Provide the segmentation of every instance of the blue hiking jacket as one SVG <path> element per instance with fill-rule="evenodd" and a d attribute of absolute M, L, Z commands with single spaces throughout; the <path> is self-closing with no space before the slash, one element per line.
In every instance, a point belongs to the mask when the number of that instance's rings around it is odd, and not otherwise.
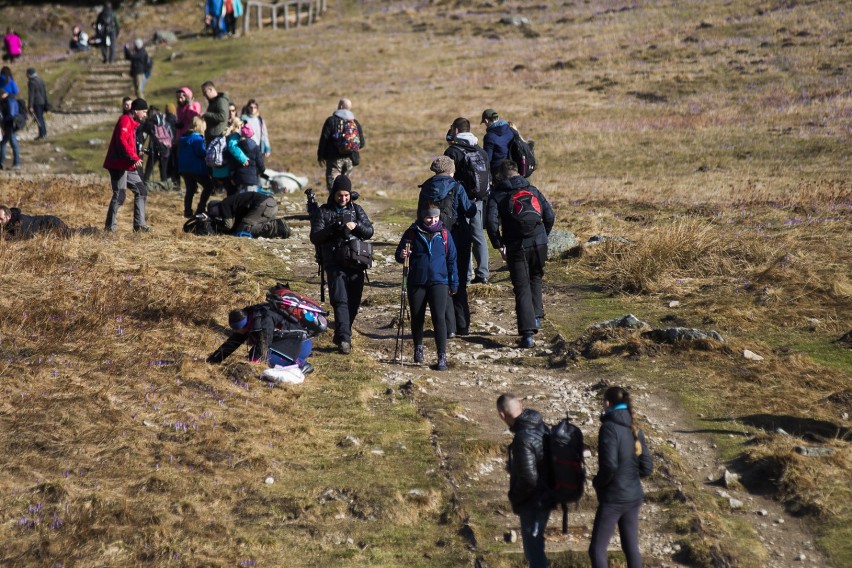
<path fill-rule="evenodd" d="M 420 192 L 418 202 L 418 212 L 430 203 L 440 204 L 458 183 L 458 188 L 455 193 L 453 207 L 456 217 L 456 224 L 452 227 L 447 226 L 447 220 L 442 218 L 446 228 L 451 231 L 455 239 L 470 239 L 469 221 L 477 214 L 476 205 L 471 202 L 463 185 L 452 177 L 444 175 L 436 175 L 425 181 L 420 187 Z"/>
<path fill-rule="evenodd" d="M 490 161 L 490 167 L 493 175 L 501 164 L 508 156 L 509 144 L 514 136 L 514 132 L 505 120 L 499 120 L 487 128 L 484 138 L 484 149 Z"/>
<path fill-rule="evenodd" d="M 205 161 L 206 151 L 206 147 L 203 135 L 195 132 L 187 132 L 178 140 L 178 168 L 180 174 L 187 174 L 204 176 L 208 175 L 208 169 Z"/>
<path fill-rule="evenodd" d="M 398 263 L 403 263 L 402 253 L 407 242 L 411 244 L 411 252 L 408 279 L 408 287 L 418 286 L 448 285 L 450 291 L 454 293 L 458 290 L 457 254 L 455 244 L 449 231 L 439 230 L 433 233 L 425 231 L 418 223 L 414 223 L 405 232 L 396 250 L 395 257 Z M 444 239 L 446 233 L 446 244 Z"/>

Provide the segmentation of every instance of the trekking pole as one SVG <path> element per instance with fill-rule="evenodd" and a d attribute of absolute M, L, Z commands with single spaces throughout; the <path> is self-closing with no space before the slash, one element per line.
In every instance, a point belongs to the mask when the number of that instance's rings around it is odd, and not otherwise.
<path fill-rule="evenodd" d="M 407 293 L 407 281 L 409 269 L 409 262 L 411 245 L 407 242 L 404 249 L 406 253 L 403 264 L 403 270 L 401 291 L 400 298 L 400 308 L 398 316 L 396 342 L 394 358 L 394 362 L 403 363 L 404 344 L 403 346 Z"/>
<path fill-rule="evenodd" d="M 318 266 L 318 275 L 320 278 L 320 301 L 324 303 L 325 301 L 325 289 L 326 285 L 321 248 L 319 245 L 315 245 L 315 261 Z M 307 209 L 311 222 L 313 222 L 314 216 L 319 214 L 319 204 L 317 203 L 313 189 L 309 187 L 304 190 L 307 200 Z"/>

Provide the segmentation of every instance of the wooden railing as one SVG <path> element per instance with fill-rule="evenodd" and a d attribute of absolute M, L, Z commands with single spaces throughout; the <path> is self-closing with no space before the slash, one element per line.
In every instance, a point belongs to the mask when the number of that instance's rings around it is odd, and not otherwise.
<path fill-rule="evenodd" d="M 248 34 L 253 18 L 258 30 L 263 29 L 264 25 L 271 24 L 272 29 L 278 29 L 281 24 L 286 31 L 292 26 L 310 25 L 326 11 L 327 0 L 293 0 L 266 2 L 249 0 L 246 5 L 243 21 L 243 33 Z M 264 12 L 268 13 L 265 18 Z M 252 12 L 254 8 L 254 19 Z"/>

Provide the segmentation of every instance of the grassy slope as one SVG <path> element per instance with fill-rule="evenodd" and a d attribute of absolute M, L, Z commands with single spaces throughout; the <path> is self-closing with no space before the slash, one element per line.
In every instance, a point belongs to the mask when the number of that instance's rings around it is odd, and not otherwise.
<path fill-rule="evenodd" d="M 832 342 L 850 321 L 849 254 L 849 46 L 841 42 L 849 16 L 833 1 L 785 7 L 770 2 L 645 5 L 617 12 L 605 1 L 527 11 L 539 36 L 493 23 L 515 4 L 493 9 L 398 10 L 367 3 L 312 30 L 257 34 L 230 42 L 190 41 L 175 48 L 184 55 L 168 63 L 160 51 L 148 98 L 162 106 L 176 87 L 212 78 L 239 103 L 256 96 L 271 127 L 274 152 L 270 166 L 320 176 L 313 159 L 317 130 L 339 96 L 350 96 L 367 131 L 368 147 L 355 178 L 358 189 L 409 199 L 443 145 L 443 132 L 457 114 L 474 118 L 491 105 L 536 140 L 542 168 L 535 181 L 558 205 L 560 221 L 584 237 L 597 233 L 622 234 L 643 243 L 674 243 L 671 230 L 684 216 L 698 220 L 681 240 L 689 250 L 706 225 L 714 237 L 732 236 L 743 245 L 733 250 L 712 242 L 706 256 L 725 270 L 712 270 L 693 259 L 641 269 L 662 254 L 650 244 L 635 253 L 614 248 L 550 270 L 552 282 L 599 279 L 617 290 L 642 288 L 643 295 L 594 300 L 584 320 L 563 323 L 569 336 L 624 308 L 651 320 L 669 315 L 668 299 L 683 300 L 676 317 L 701 327 L 709 313 L 721 332 L 773 359 L 743 374 L 738 359 L 696 358 L 693 369 L 671 368 L 671 384 L 700 410 L 726 408 L 735 416 L 751 414 L 758 399 L 767 413 L 811 416 L 835 422 L 842 405 L 824 402 L 847 382 L 852 368 L 848 350 Z M 202 357 L 218 336 L 210 311 L 199 309 L 196 289 L 226 290 L 212 314 L 215 321 L 233 304 L 257 297 L 262 287 L 243 273 L 226 271 L 236 263 L 268 274 L 270 259 L 243 243 L 227 249 L 160 234 L 152 239 L 108 241 L 80 237 L 63 248 L 44 242 L 2 246 L 4 297 L 2 327 L 4 360 L 4 455 L 24 454 L 4 470 L 4 558 L 62 557 L 76 549 L 83 558 L 164 561 L 175 553 L 188 562 L 235 563 L 249 559 L 273 563 L 286 549 L 303 549 L 306 565 L 321 559 L 366 564 L 455 564 L 466 556 L 450 528 L 417 519 L 438 520 L 445 498 L 440 480 L 424 476 L 430 454 L 425 433 L 409 409 L 376 400 L 368 369 L 350 370 L 334 381 L 323 378 L 323 365 L 340 365 L 334 358 L 319 357 L 320 378 L 305 387 L 303 397 L 220 380 L 214 388 L 192 357 Z M 841 491 L 818 515 L 837 566 L 850 557 L 843 536 L 849 517 L 847 449 L 826 467 L 825 490 L 808 496 L 781 482 L 794 498 L 819 505 L 832 489 Z M 99 225 L 101 214 L 87 203 L 105 201 L 104 188 L 5 188 L 4 200 L 24 196 L 81 224 Z M 382 470 L 400 474 L 365 478 L 363 463 L 376 460 L 369 451 L 335 447 L 344 432 L 383 446 Z M 176 199 L 154 196 L 152 224 L 178 226 Z M 70 139 L 58 141 L 80 157 L 83 168 L 98 172 L 101 157 Z M 804 474 L 812 466 L 781 449 L 788 476 Z M 51 301 L 34 310 L 33 301 L 48 286 Z M 108 137 L 110 125 L 75 138 Z M 412 487 L 426 488 L 427 498 L 406 498 Z M 350 495 L 322 496 L 328 487 L 346 488 Z M 62 532 L 49 528 L 54 511 L 65 524 Z M 278 480 L 274 486 L 258 484 L 268 472 Z M 655 373 L 641 364 L 628 369 L 633 374 Z M 802 352 L 830 365 L 821 369 Z M 40 432 L 25 444 L 21 432 Z M 329 544 L 350 537 L 352 546 Z M 151 245 L 166 257 L 150 257 Z M 772 263 L 784 251 L 788 262 Z"/>

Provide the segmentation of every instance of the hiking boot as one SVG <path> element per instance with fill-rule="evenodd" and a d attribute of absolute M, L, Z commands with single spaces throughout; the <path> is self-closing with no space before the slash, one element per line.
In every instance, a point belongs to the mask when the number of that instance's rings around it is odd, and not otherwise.
<path fill-rule="evenodd" d="M 446 353 L 439 353 L 437 362 L 434 369 L 438 371 L 448 371 L 448 366 L 447 357 Z"/>
<path fill-rule="evenodd" d="M 521 338 L 519 342 L 519 347 L 524 348 L 530 348 L 534 347 L 535 343 L 533 339 L 532 334 L 525 333 Z"/>
<path fill-rule="evenodd" d="M 313 372 L 314 368 L 310 363 L 306 362 L 305 361 L 300 368 L 303 374 L 307 375 Z"/>
<path fill-rule="evenodd" d="M 350 343 L 346 341 L 341 341 L 338 346 L 338 353 L 341 354 L 347 355 L 351 353 L 351 343 Z"/>
<path fill-rule="evenodd" d="M 423 345 L 419 345 L 415 346 L 414 355 L 414 363 L 424 363 L 424 349 Z"/>
<path fill-rule="evenodd" d="M 140 227 L 135 227 L 134 226 L 133 231 L 139 233 L 139 232 L 143 233 L 147 233 L 151 232 L 151 228 L 148 226 L 138 226 Z"/>
<path fill-rule="evenodd" d="M 194 215 L 192 211 L 190 210 L 188 210 L 184 212 L 184 218 L 185 218 L 189 219 L 194 217 Z"/>
<path fill-rule="evenodd" d="M 489 284 L 489 280 L 488 279 L 484 277 L 477 276 L 471 280 L 470 283 L 473 284 Z"/>
<path fill-rule="evenodd" d="M 449 332 L 448 335 L 448 339 L 451 339 L 456 337 L 456 333 L 454 332 Z"/>

